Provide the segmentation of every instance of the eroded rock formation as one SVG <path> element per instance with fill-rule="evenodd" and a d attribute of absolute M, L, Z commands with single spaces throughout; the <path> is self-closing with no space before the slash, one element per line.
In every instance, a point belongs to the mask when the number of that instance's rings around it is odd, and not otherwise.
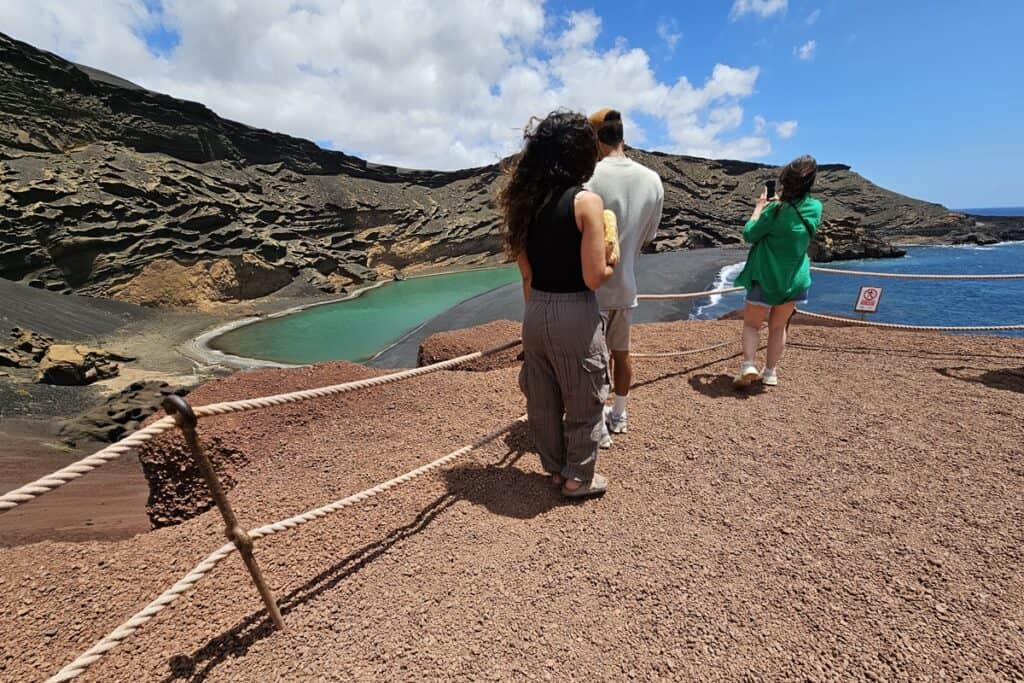
<path fill-rule="evenodd" d="M 224 120 L 202 105 L 151 92 L 103 72 L 76 65 L 0 34 L 0 276 L 54 291 L 109 295 L 151 305 L 197 305 L 262 296 L 298 279 L 329 293 L 406 269 L 476 264 L 500 259 L 499 222 L 491 203 L 500 174 L 497 166 L 449 172 L 415 171 L 378 165 L 298 139 Z M 833 225 L 832 244 L 817 250 L 821 259 L 885 253 L 884 241 L 909 237 L 955 241 L 1024 238 L 1024 221 L 1017 219 L 978 219 L 881 189 L 842 165 L 822 166 L 817 192 Z M 636 150 L 635 156 L 661 173 L 666 189 L 665 213 L 654 250 L 687 249 L 737 243 L 754 195 L 774 170 L 761 164 L 682 157 Z"/>

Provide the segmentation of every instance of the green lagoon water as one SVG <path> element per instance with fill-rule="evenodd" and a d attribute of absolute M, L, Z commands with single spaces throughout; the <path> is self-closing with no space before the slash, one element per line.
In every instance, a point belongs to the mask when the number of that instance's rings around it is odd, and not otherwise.
<path fill-rule="evenodd" d="M 518 280 L 519 274 L 515 265 L 497 268 L 410 279 L 387 284 L 364 293 L 355 299 L 313 307 L 285 316 L 258 322 L 232 330 L 211 340 L 211 347 L 229 354 L 284 363 L 300 364 L 336 360 L 366 361 L 420 325 L 463 301 Z"/>

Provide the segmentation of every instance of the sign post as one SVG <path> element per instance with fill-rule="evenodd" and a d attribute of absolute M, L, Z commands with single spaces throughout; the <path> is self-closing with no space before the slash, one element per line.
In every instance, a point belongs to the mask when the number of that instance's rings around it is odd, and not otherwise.
<path fill-rule="evenodd" d="M 882 287 L 865 286 L 861 286 L 858 295 L 854 311 L 861 314 L 860 318 L 863 322 L 867 313 L 876 313 L 882 296 L 883 291 Z"/>

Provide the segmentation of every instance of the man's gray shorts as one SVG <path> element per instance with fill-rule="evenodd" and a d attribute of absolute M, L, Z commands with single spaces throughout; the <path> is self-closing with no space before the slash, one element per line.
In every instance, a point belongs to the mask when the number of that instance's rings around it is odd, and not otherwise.
<path fill-rule="evenodd" d="M 601 310 L 601 315 L 604 321 L 607 346 L 610 351 L 628 352 L 630 349 L 631 331 L 633 308 Z"/>

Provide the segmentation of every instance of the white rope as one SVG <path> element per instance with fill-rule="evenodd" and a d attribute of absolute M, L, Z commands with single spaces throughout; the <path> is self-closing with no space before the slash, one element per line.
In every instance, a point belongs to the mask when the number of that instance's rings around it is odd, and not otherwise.
<path fill-rule="evenodd" d="M 738 343 L 739 339 L 736 339 L 701 348 L 674 352 L 654 353 L 631 353 L 630 358 L 647 358 L 651 359 L 658 358 L 668 358 L 692 355 L 711 351 Z"/>
<path fill-rule="evenodd" d="M 221 415 L 296 402 L 359 390 L 400 381 L 451 368 L 475 359 L 501 352 L 520 344 L 521 340 L 517 339 L 501 345 L 448 360 L 417 368 L 366 379 L 311 389 L 251 399 L 205 405 L 193 408 L 197 417 Z M 167 416 L 105 448 L 62 469 L 0 496 L 0 514 L 62 486 L 117 458 L 158 435 L 175 427 L 174 417 Z"/>
<path fill-rule="evenodd" d="M 818 267 L 811 267 L 811 271 L 832 274 L 885 278 L 943 280 L 995 280 L 1024 279 L 1024 274 L 979 274 L 975 275 L 965 274 L 908 274 L 847 270 Z"/>
<path fill-rule="evenodd" d="M 189 590 L 237 548 L 232 542 L 219 548 L 194 567 L 189 573 L 136 614 L 126 621 L 49 679 L 48 683 L 72 680 L 81 674 Z M 526 421 L 524 414 L 510 423 L 479 438 L 471 443 L 425 465 L 368 489 L 296 516 L 251 530 L 247 533 L 254 540 L 292 529 L 378 495 L 446 465 L 505 434 L 517 425 Z"/>
<path fill-rule="evenodd" d="M 999 331 L 1020 330 L 1024 329 L 1024 324 L 985 326 L 925 326 L 865 321 L 843 317 L 814 313 L 798 309 L 797 313 L 811 318 L 841 322 L 846 324 L 894 329 L 925 331 Z"/>
<path fill-rule="evenodd" d="M 167 416 L 137 431 L 115 443 L 62 469 L 0 496 L 0 514 L 66 484 L 119 457 L 162 433 L 172 429 L 176 426 L 174 418 Z"/>
<path fill-rule="evenodd" d="M 637 300 L 655 300 L 678 299 L 690 299 L 742 291 L 744 287 L 731 287 L 722 289 L 685 293 L 649 294 L 638 294 Z"/>

